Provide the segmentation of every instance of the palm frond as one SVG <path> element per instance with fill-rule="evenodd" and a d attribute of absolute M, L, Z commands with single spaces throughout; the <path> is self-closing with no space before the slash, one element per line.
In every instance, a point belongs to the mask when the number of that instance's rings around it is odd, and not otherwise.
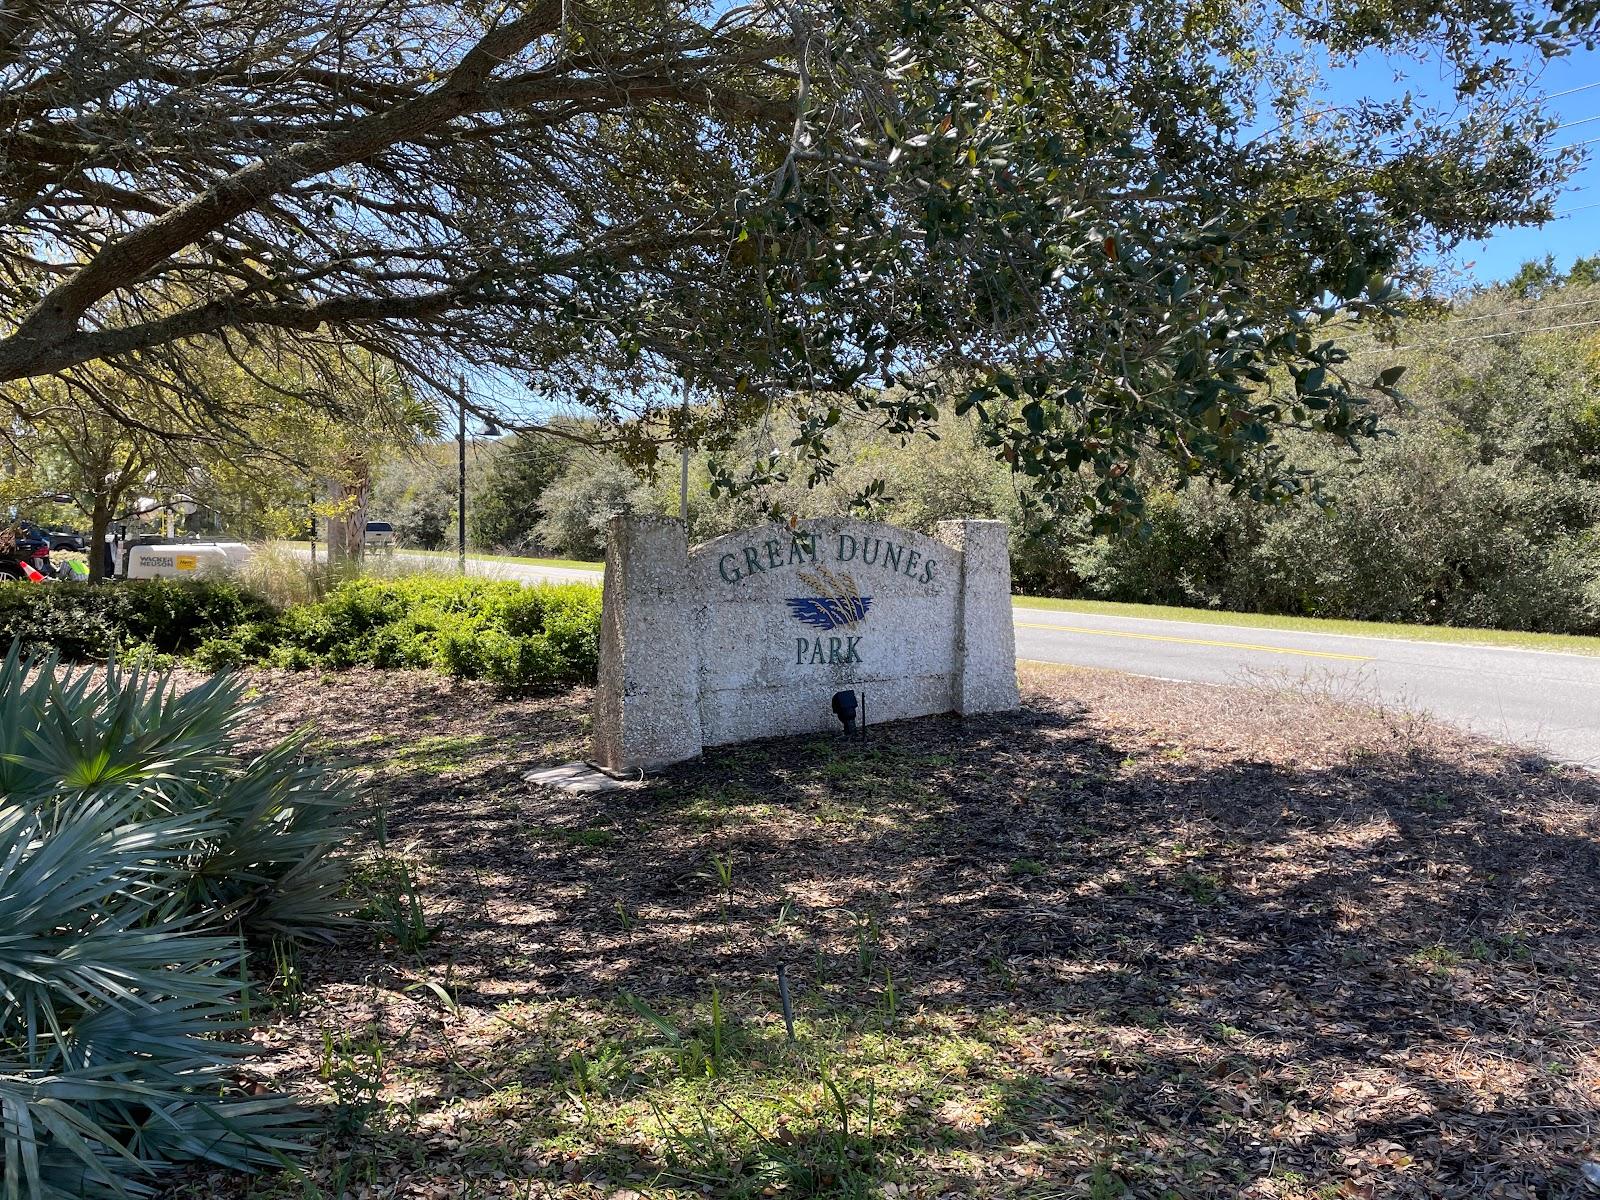
<path fill-rule="evenodd" d="M 252 1047 L 221 1037 L 241 1025 L 239 995 L 252 941 L 323 936 L 348 917 L 338 848 L 348 835 L 349 785 L 308 760 L 304 735 L 246 760 L 231 748 L 244 707 L 238 682 L 220 677 L 181 693 L 168 676 L 116 668 L 64 679 L 53 658 L 26 660 L 13 648 L 0 663 L 0 1161 L 0 1200 L 147 1196 L 159 1174 L 176 1162 L 203 1160 L 247 1170 L 274 1164 L 297 1149 L 306 1131 L 303 1117 L 285 1097 L 237 1095 L 238 1072 Z"/>

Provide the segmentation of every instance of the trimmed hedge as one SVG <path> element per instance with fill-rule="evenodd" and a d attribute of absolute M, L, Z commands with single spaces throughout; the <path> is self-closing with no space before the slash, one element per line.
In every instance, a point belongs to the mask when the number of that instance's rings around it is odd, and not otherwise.
<path fill-rule="evenodd" d="M 142 651 L 171 655 L 191 654 L 205 641 L 272 615 L 269 603 L 232 582 L 215 580 L 149 580 L 108 583 L 103 585 L 0 583 L 0 637 L 28 654 L 55 651 L 68 660 L 97 660 Z"/>
<path fill-rule="evenodd" d="M 0 637 L 25 653 L 57 652 L 65 660 L 84 661 L 157 655 L 184 656 L 210 671 L 255 663 L 294 669 L 339 669 L 353 666 L 429 668 L 460 678 L 485 679 L 508 693 L 526 693 L 594 680 L 597 668 L 601 591 L 589 584 L 523 586 L 508 582 L 421 575 L 393 580 L 357 579 L 338 586 L 323 600 L 278 612 L 264 599 L 227 580 L 109 582 L 95 586 L 0 583 Z"/>
<path fill-rule="evenodd" d="M 419 575 L 397 580 L 359 579 L 342 584 L 319 603 L 297 606 L 270 618 L 254 621 L 203 642 L 194 656 L 200 665 L 211 670 L 257 662 L 285 668 L 410 667 L 435 669 L 456 677 L 488 680 L 505 692 L 525 693 L 594 680 L 597 668 L 601 589 L 585 584 L 522 586 L 516 583 Z"/>

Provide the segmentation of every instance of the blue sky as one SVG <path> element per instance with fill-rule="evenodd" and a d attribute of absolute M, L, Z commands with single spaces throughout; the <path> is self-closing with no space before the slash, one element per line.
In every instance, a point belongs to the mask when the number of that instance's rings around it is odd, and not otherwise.
<path fill-rule="evenodd" d="M 1443 265 L 1457 269 L 1467 277 L 1462 282 L 1490 283 L 1511 277 L 1523 262 L 1553 254 L 1559 268 L 1566 269 L 1574 258 L 1600 253 L 1600 152 L 1600 140 L 1584 148 L 1588 158 L 1567 184 L 1555 207 L 1559 216 L 1544 226 L 1502 230 L 1484 242 L 1462 244 Z M 1539 78 L 1533 91 L 1550 98 L 1546 110 L 1564 124 L 1576 123 L 1553 134 L 1553 145 L 1571 145 L 1600 136 L 1600 51 L 1581 51 L 1534 66 Z M 1366 64 L 1337 73 L 1329 79 L 1329 94 L 1336 102 L 1365 94 L 1394 97 L 1406 91 L 1448 105 L 1453 103 L 1450 89 L 1440 81 L 1437 68 L 1408 64 L 1403 78 L 1396 80 L 1394 68 Z"/>

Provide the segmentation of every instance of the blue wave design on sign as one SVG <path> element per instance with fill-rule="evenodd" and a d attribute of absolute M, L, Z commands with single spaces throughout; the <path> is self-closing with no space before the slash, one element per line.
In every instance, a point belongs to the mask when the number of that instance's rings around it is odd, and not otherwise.
<path fill-rule="evenodd" d="M 859 596 L 845 599 L 826 597 L 810 597 L 788 598 L 786 602 L 793 616 L 806 625 L 825 630 L 831 630 L 858 622 L 864 618 L 870 608 L 872 596 Z"/>

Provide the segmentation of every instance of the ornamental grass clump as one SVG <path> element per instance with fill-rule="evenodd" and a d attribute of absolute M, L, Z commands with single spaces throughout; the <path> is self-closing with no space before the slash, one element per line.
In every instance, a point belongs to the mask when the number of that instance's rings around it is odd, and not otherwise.
<path fill-rule="evenodd" d="M 344 869 L 333 851 L 349 835 L 347 785 L 305 760 L 303 735 L 256 756 L 240 755 L 233 743 L 246 707 L 238 683 L 220 676 L 181 694 L 169 677 L 115 668 L 66 677 L 54 658 L 25 660 L 14 647 L 0 666 L 0 1195 L 7 1200 L 150 1195 L 160 1174 L 176 1165 L 200 1161 L 247 1169 L 279 1163 L 297 1148 L 306 1123 L 285 1096 L 256 1094 L 247 1074 L 253 1047 L 237 1038 L 253 950 L 275 943 L 325 937 L 345 919 Z"/>

